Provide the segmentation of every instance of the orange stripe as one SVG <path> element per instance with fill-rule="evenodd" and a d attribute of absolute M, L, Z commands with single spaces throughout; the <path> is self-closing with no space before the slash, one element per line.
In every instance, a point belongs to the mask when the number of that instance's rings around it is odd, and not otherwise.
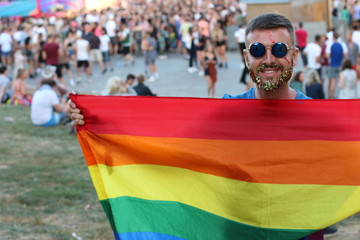
<path fill-rule="evenodd" d="M 120 135 L 94 134 L 87 131 L 82 131 L 78 133 L 88 165 L 103 164 L 110 166 L 118 166 L 132 164 L 150 164 L 177 167 L 237 180 L 261 183 L 292 184 L 356 185 L 360 185 L 360 142 L 328 141 L 255 141 L 221 140 L 191 139 L 144 137 Z"/>

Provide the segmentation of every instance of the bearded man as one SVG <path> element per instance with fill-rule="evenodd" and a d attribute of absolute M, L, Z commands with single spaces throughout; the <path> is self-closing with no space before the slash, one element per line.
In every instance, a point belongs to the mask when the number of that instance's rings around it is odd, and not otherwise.
<path fill-rule="evenodd" d="M 311 99 L 300 92 L 289 87 L 288 81 L 290 80 L 293 72 L 293 68 L 297 63 L 299 49 L 294 46 L 295 42 L 295 37 L 293 25 L 288 19 L 281 15 L 269 13 L 261 15 L 253 19 L 247 26 L 245 37 L 246 48 L 244 52 L 245 61 L 252 80 L 257 86 L 240 95 L 231 95 L 225 94 L 223 98 L 268 99 Z"/>

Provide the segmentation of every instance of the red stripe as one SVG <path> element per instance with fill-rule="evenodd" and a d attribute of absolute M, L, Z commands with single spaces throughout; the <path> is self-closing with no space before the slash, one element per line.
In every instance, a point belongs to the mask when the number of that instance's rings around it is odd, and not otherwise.
<path fill-rule="evenodd" d="M 82 111 L 85 117 L 86 124 L 78 129 L 86 129 L 94 133 L 111 134 L 120 134 L 140 136 L 186 138 L 236 140 L 321 140 L 360 141 L 360 100 L 260 100 L 226 99 L 184 98 L 154 97 L 130 97 L 78 95 L 71 95 L 71 98 Z"/>

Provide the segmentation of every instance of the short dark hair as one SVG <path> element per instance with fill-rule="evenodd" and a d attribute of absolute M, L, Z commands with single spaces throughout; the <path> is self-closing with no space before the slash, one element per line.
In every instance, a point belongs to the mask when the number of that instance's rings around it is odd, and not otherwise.
<path fill-rule="evenodd" d="M 315 41 L 317 42 L 320 41 L 321 37 L 321 36 L 317 34 L 315 37 Z"/>
<path fill-rule="evenodd" d="M 6 72 L 7 68 L 4 64 L 3 66 L 0 67 L 0 74 L 2 74 Z"/>
<path fill-rule="evenodd" d="M 343 63 L 342 66 L 342 70 L 347 69 L 352 69 L 352 63 L 350 59 L 346 59 Z"/>
<path fill-rule="evenodd" d="M 294 28 L 292 24 L 289 19 L 282 15 L 271 13 L 267 13 L 260 15 L 251 20 L 247 26 L 246 31 L 246 36 L 250 33 L 256 30 L 262 30 L 273 29 L 284 28 L 290 33 L 293 43 L 295 43 L 295 39 Z"/>
<path fill-rule="evenodd" d="M 130 73 L 130 74 L 127 75 L 126 80 L 127 81 L 130 79 L 135 79 L 136 78 L 135 75 Z"/>
<path fill-rule="evenodd" d="M 57 84 L 55 80 L 50 79 L 46 79 L 41 81 L 41 85 L 46 85 L 44 84 L 51 86 L 49 87 L 53 87 L 57 86 Z"/>

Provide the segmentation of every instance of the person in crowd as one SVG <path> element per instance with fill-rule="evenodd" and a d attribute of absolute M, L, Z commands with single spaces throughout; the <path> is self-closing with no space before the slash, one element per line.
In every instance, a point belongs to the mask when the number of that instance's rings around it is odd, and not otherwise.
<path fill-rule="evenodd" d="M 131 87 L 124 81 L 119 77 L 114 76 L 110 78 L 109 78 L 106 85 L 106 95 L 123 96 L 136 96 L 137 94 L 135 90 Z"/>
<path fill-rule="evenodd" d="M 89 41 L 84 38 L 80 36 L 78 36 L 78 38 L 75 43 L 75 50 L 77 62 L 76 68 L 77 78 L 76 82 L 78 85 L 81 81 L 81 68 L 85 72 L 87 76 L 88 82 L 91 82 L 91 71 L 89 67 L 89 61 L 90 55 L 89 57 L 90 48 Z"/>
<path fill-rule="evenodd" d="M 130 49 L 131 43 L 132 45 L 131 38 L 131 30 L 127 27 L 126 22 L 127 21 L 122 21 L 120 25 L 120 30 L 118 34 L 118 37 L 121 43 L 122 50 L 125 58 L 125 65 L 134 64 L 134 60 L 131 53 Z"/>
<path fill-rule="evenodd" d="M 44 127 L 47 127 L 59 125 L 66 117 L 64 110 L 66 103 L 65 99 L 58 96 L 57 89 L 57 84 L 55 80 L 56 67 L 49 65 L 43 69 L 41 74 L 42 78 L 41 84 L 40 88 L 36 90 L 33 96 L 31 108 L 31 121 L 33 125 Z"/>
<path fill-rule="evenodd" d="M 14 43 L 12 35 L 10 28 L 8 28 L 6 27 L 0 35 L 0 41 L 1 53 L 1 57 L 2 63 L 8 66 L 11 66 L 12 64 L 12 52 Z"/>
<path fill-rule="evenodd" d="M 14 48 L 14 77 L 15 79 L 19 69 L 24 69 L 28 70 L 27 59 L 24 53 L 24 49 L 20 46 L 18 46 Z"/>
<path fill-rule="evenodd" d="M 143 74 L 139 74 L 137 77 L 137 81 L 138 83 L 134 88 L 135 91 L 138 96 L 156 96 L 156 93 L 150 90 L 150 88 L 144 84 L 145 80 L 145 76 Z"/>
<path fill-rule="evenodd" d="M 189 73 L 194 73 L 198 71 L 198 68 L 196 67 L 197 63 L 197 53 L 196 55 L 197 49 L 196 45 L 198 41 L 198 33 L 196 30 L 195 26 L 189 28 L 190 42 L 190 48 L 187 48 L 189 57 L 189 67 L 188 69 Z"/>
<path fill-rule="evenodd" d="M 117 34 L 117 25 L 114 19 L 114 14 L 112 13 L 108 16 L 108 20 L 106 22 L 105 27 L 107 34 L 110 38 L 110 52 L 112 55 L 116 55 L 118 52 L 118 38 L 116 34 Z"/>
<path fill-rule="evenodd" d="M 76 32 L 72 30 L 69 30 L 65 38 L 64 42 L 64 46 L 66 53 L 68 60 L 69 58 L 69 63 L 74 66 L 75 66 L 76 62 L 75 49 L 75 44 L 77 39 L 76 36 Z"/>
<path fill-rule="evenodd" d="M 223 67 L 226 68 L 228 67 L 226 51 L 226 46 L 227 38 L 225 33 L 221 26 L 220 22 L 216 23 L 211 37 L 213 45 L 215 46 L 215 50 L 219 59 L 218 62 L 219 69 Z"/>
<path fill-rule="evenodd" d="M 213 45 L 209 42 L 208 42 L 205 47 L 204 60 L 204 64 L 205 70 L 204 72 L 205 78 L 207 82 L 207 95 L 210 97 L 215 97 L 215 85 L 217 81 L 217 69 L 216 71 L 217 59 L 216 54 Z"/>
<path fill-rule="evenodd" d="M 102 57 L 100 49 L 100 39 L 99 37 L 95 35 L 94 30 L 90 24 L 86 23 L 84 25 L 84 33 L 83 38 L 89 42 L 90 51 L 89 52 L 89 60 L 88 58 L 90 72 L 92 75 L 94 64 L 94 62 L 97 62 L 99 66 L 102 73 L 104 73 L 104 69 Z M 90 82 L 92 81 L 90 78 Z"/>
<path fill-rule="evenodd" d="M 329 78 L 330 78 L 329 84 L 328 97 L 330 99 L 334 99 L 335 97 L 335 89 L 337 84 L 336 84 L 339 78 L 341 65 L 348 52 L 347 48 L 345 44 L 339 41 L 339 36 L 336 32 L 333 35 L 333 43 L 328 45 L 326 51 L 327 56 L 330 60 Z"/>
<path fill-rule="evenodd" d="M 16 77 L 12 84 L 12 93 L 11 98 L 9 102 L 9 104 L 13 105 L 17 105 L 19 104 L 23 106 L 30 106 L 32 101 L 32 96 L 29 91 L 28 88 L 26 81 L 28 77 L 27 71 L 24 69 L 18 69 Z"/>
<path fill-rule="evenodd" d="M 61 41 L 62 40 L 58 38 L 59 46 L 59 63 L 60 71 L 62 72 L 62 76 L 64 72 L 66 73 L 69 79 L 70 86 L 75 86 L 76 84 L 73 77 L 73 72 L 72 72 L 70 63 L 71 63 L 70 57 L 68 54 L 68 50 L 66 47 L 65 42 Z"/>
<path fill-rule="evenodd" d="M 343 63 L 342 66 L 342 70 L 340 74 L 338 85 L 339 91 L 339 99 L 353 99 L 357 97 L 357 77 L 356 72 L 353 68 L 353 67 L 352 63 L 350 59 L 346 59 Z"/>
<path fill-rule="evenodd" d="M 307 44 L 307 40 L 308 32 L 303 28 L 303 24 L 301 21 L 299 24 L 299 28 L 295 31 L 297 46 L 297 47 L 300 51 L 304 67 L 307 67 L 307 59 L 303 52 Z"/>
<path fill-rule="evenodd" d="M 242 72 L 240 79 L 240 83 L 247 85 L 246 78 L 246 77 L 248 74 L 248 70 L 245 65 L 244 50 L 246 49 L 245 42 L 245 29 L 244 25 L 240 24 L 238 29 L 239 30 L 235 31 L 234 36 L 238 45 L 239 50 L 242 62 L 243 71 Z"/>
<path fill-rule="evenodd" d="M 316 35 L 315 38 L 315 42 L 311 42 L 308 44 L 306 46 L 303 51 L 303 54 L 306 55 L 307 59 L 307 65 L 309 70 L 316 70 L 320 76 L 321 78 L 321 37 L 320 35 Z"/>
<path fill-rule="evenodd" d="M 308 74 L 306 82 L 305 90 L 307 96 L 312 98 L 313 99 L 324 99 L 325 97 L 323 89 L 323 85 L 322 85 L 320 77 L 317 71 L 313 70 L 311 70 Z"/>
<path fill-rule="evenodd" d="M 0 67 L 0 103 L 6 103 L 10 98 L 12 93 L 11 92 L 11 81 L 9 77 L 8 76 L 8 71 L 6 66 L 5 65 Z"/>
<path fill-rule="evenodd" d="M 146 71 L 149 70 L 149 82 L 153 82 L 159 79 L 159 75 L 157 71 L 157 66 L 156 68 L 155 62 L 157 57 L 156 46 L 156 42 L 154 38 L 152 37 L 150 32 L 145 32 L 144 34 L 144 38 L 142 42 L 142 50 L 144 53 L 145 66 L 147 67 Z"/>
<path fill-rule="evenodd" d="M 58 44 L 57 38 L 58 36 L 53 34 L 49 34 L 47 42 L 43 45 L 42 50 L 42 56 L 45 61 L 46 65 L 50 65 L 56 67 L 56 75 L 60 82 L 62 87 L 66 88 L 66 84 L 62 74 L 61 67 L 59 61 L 61 53 L 62 54 L 59 43 Z"/>
<path fill-rule="evenodd" d="M 290 86 L 291 88 L 301 92 L 303 92 L 303 84 L 305 76 L 304 72 L 303 71 L 299 71 L 295 73 L 291 81 L 290 82 Z"/>
<path fill-rule="evenodd" d="M 36 74 L 36 69 L 34 53 L 34 46 L 31 42 L 31 38 L 30 37 L 26 37 L 24 41 L 24 54 L 27 60 L 28 68 L 29 66 L 28 72 L 29 70 L 29 76 L 30 78 L 34 78 L 35 77 L 37 73 Z"/>
<path fill-rule="evenodd" d="M 357 63 L 359 56 L 360 58 L 360 51 L 359 46 L 357 43 L 353 42 L 352 37 L 352 33 L 350 32 L 349 31 L 346 35 L 346 41 L 345 43 L 348 50 L 347 58 L 351 60 L 352 66 L 352 67 L 355 71 L 357 67 Z"/>
<path fill-rule="evenodd" d="M 100 43 L 100 49 L 102 56 L 104 68 L 103 74 L 104 74 L 108 71 L 107 70 L 109 66 L 110 71 L 113 72 L 113 65 L 111 59 L 110 53 L 111 41 L 110 37 L 108 36 L 105 28 L 102 28 L 101 30 Z"/>
<path fill-rule="evenodd" d="M 125 83 L 127 84 L 127 88 L 128 87 L 130 92 L 135 92 L 136 96 L 137 94 L 135 90 L 134 91 L 133 84 L 134 84 L 136 79 L 135 75 L 130 73 L 130 74 L 127 75 Z"/>

